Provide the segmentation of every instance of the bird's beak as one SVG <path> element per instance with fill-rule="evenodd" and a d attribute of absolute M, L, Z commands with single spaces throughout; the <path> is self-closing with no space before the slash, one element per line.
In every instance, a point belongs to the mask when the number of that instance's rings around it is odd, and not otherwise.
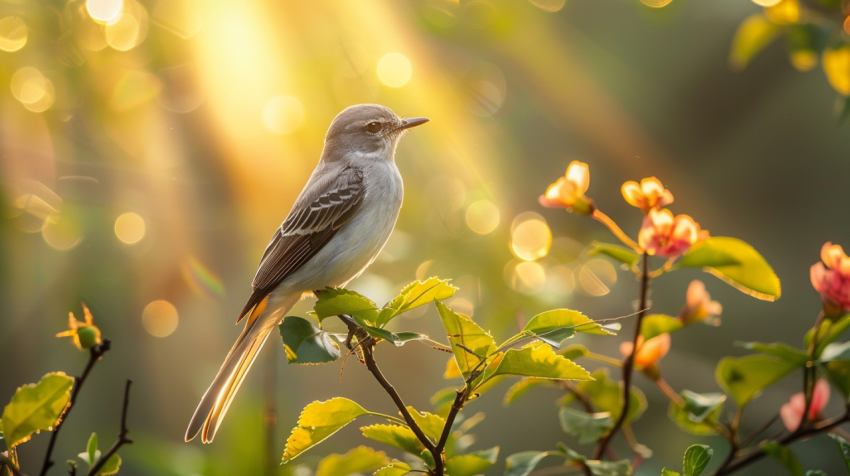
<path fill-rule="evenodd" d="M 403 120 L 403 124 L 398 128 L 401 130 L 410 128 L 415 127 L 421 125 L 430 121 L 430 119 L 423 117 L 419 117 L 415 118 L 411 118 Z"/>

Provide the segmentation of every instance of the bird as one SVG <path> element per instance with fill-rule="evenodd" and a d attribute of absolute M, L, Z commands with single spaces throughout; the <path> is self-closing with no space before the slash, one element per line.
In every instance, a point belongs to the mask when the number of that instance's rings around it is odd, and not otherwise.
<path fill-rule="evenodd" d="M 343 287 L 367 268 L 379 254 L 393 231 L 403 200 L 403 181 L 395 162 L 395 150 L 400 139 L 413 127 L 429 122 L 429 118 L 419 117 L 403 119 L 387 107 L 374 104 L 361 104 L 346 108 L 333 119 L 325 136 L 324 145 L 318 164 L 283 222 L 275 231 L 264 252 L 252 283 L 252 292 L 236 322 L 246 320 L 245 326 L 198 406 L 187 429 L 185 440 L 190 441 L 200 433 L 203 443 L 211 443 L 233 399 L 270 332 L 305 294 L 328 287 Z"/>

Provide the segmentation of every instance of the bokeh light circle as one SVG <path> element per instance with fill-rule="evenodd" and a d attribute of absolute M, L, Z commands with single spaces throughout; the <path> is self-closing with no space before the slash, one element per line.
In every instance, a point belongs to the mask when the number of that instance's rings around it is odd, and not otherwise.
<path fill-rule="evenodd" d="M 377 67 L 377 74 L 382 83 L 390 87 L 398 88 L 403 86 L 409 82 L 412 76 L 412 66 L 410 60 L 404 55 L 395 51 L 384 56 L 379 61 Z"/>
<path fill-rule="evenodd" d="M 124 4 L 123 0 L 86 0 L 86 9 L 93 20 L 103 23 L 110 23 L 118 20 L 124 9 Z"/>
<path fill-rule="evenodd" d="M 534 261 L 547 255 L 551 246 L 552 240 L 552 235 L 547 223 L 541 216 L 535 213 L 529 212 L 518 215 L 512 224 L 511 239 L 510 247 L 516 257 L 526 261 Z"/>
<path fill-rule="evenodd" d="M 466 222 L 470 229 L 478 234 L 485 235 L 490 233 L 496 229 L 500 221 L 500 213 L 496 205 L 488 200 L 479 200 L 470 205 L 467 209 L 466 214 Z"/>
<path fill-rule="evenodd" d="M 783 0 L 753 0 L 753 3 L 763 7 L 768 7 L 773 6 L 781 2 Z"/>
<path fill-rule="evenodd" d="M 55 98 L 55 89 L 53 83 L 48 79 L 45 78 L 37 87 L 43 92 L 40 95 L 39 99 L 29 103 L 24 103 L 24 107 L 29 110 L 38 113 L 43 112 L 48 109 L 53 105 Z"/>
<path fill-rule="evenodd" d="M 566 0 L 529 0 L 532 4 L 541 9 L 548 12 L 556 12 L 560 10 L 565 6 Z"/>
<path fill-rule="evenodd" d="M 142 240 L 146 232 L 146 225 L 144 220 L 139 214 L 128 212 L 119 216 L 116 220 L 114 226 L 114 230 L 117 238 L 122 242 L 128 244 L 135 244 Z"/>
<path fill-rule="evenodd" d="M 41 231 L 44 241 L 52 248 L 59 251 L 67 251 L 76 247 L 82 240 L 82 236 L 80 228 L 76 221 L 65 215 L 59 215 L 50 218 L 44 225 Z"/>
<path fill-rule="evenodd" d="M 31 67 L 25 67 L 17 70 L 12 77 L 10 84 L 11 90 L 14 97 L 24 104 L 34 103 L 40 100 L 46 92 L 47 86 L 47 80 L 38 69 Z"/>
<path fill-rule="evenodd" d="M 9 16 L 0 20 L 0 50 L 8 52 L 14 52 L 19 50 L 26 45 L 28 37 L 28 30 L 26 25 L 20 17 Z"/>
<path fill-rule="evenodd" d="M 643 4 L 649 7 L 654 8 L 662 8 L 668 5 L 673 1 L 671 0 L 640 0 Z"/>
<path fill-rule="evenodd" d="M 155 337 L 167 337 L 175 331 L 179 322 L 178 314 L 176 308 L 169 302 L 165 300 L 157 300 L 148 304 L 143 311 L 142 316 L 142 322 L 145 329 L 149 334 Z"/>
<path fill-rule="evenodd" d="M 291 96 L 278 96 L 268 101 L 265 106 L 263 112 L 263 123 L 272 132 L 283 135 L 292 133 L 302 125 L 305 119 L 305 112 L 303 107 L 297 99 Z"/>

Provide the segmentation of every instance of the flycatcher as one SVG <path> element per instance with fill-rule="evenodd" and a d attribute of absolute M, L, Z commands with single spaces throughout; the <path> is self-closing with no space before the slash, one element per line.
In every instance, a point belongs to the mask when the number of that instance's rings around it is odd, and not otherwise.
<path fill-rule="evenodd" d="M 378 105 L 364 104 L 350 107 L 338 114 L 327 131 L 323 151 L 319 162 L 283 223 L 275 232 L 265 250 L 252 284 L 253 291 L 239 317 L 237 323 L 247 316 L 245 327 L 228 354 L 217 375 L 200 402 L 186 432 L 185 441 L 190 441 L 200 432 L 204 443 L 211 442 L 235 395 L 270 332 L 305 293 L 328 287 L 343 286 L 362 273 L 381 251 L 394 228 L 403 200 L 403 181 L 394 161 L 396 146 L 408 129 L 429 122 L 427 118 L 402 119 L 388 108 Z"/>

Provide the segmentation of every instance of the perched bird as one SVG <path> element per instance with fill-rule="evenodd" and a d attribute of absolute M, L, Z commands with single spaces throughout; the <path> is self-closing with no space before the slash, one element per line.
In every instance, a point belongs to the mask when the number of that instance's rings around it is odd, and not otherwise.
<path fill-rule="evenodd" d="M 265 250 L 252 284 L 253 291 L 236 323 L 247 316 L 245 327 L 228 354 L 217 375 L 200 402 L 186 432 L 185 441 L 190 441 L 200 432 L 204 443 L 211 442 L 235 395 L 270 332 L 305 293 L 328 287 L 343 286 L 363 272 L 381 251 L 394 228 L 403 200 L 403 181 L 394 161 L 396 145 L 408 129 L 429 122 L 427 118 L 402 119 L 386 106 L 363 104 L 347 108 L 337 115 L 327 131 L 323 151 L 319 162 L 283 223 L 275 232 Z"/>

